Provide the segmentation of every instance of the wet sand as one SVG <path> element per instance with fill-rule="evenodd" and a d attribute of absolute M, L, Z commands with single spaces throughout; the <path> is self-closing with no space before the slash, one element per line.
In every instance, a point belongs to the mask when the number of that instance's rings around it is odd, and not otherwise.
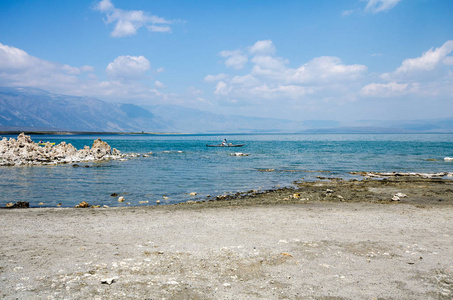
<path fill-rule="evenodd" d="M 89 208 L 0 209 L 0 297 L 4 299 L 274 299 L 453 299 L 453 180 L 407 177 L 382 180 L 344 181 L 335 179 L 310 183 L 300 183 L 298 189 L 286 189 L 217 201 L 166 206 L 97 209 Z M 398 193 L 405 194 L 399 201 L 393 201 L 392 197 Z"/>

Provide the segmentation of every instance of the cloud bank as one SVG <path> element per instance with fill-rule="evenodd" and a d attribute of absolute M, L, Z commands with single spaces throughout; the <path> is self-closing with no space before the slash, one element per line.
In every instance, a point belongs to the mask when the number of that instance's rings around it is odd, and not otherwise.
<path fill-rule="evenodd" d="M 333 56 L 322 56 L 316 57 L 298 66 L 293 67 L 288 59 L 278 56 L 276 48 L 271 40 L 263 40 L 242 49 L 226 50 L 219 53 L 222 58 L 226 68 L 223 73 L 206 75 L 204 81 L 213 85 L 213 95 L 221 106 L 232 106 L 260 110 L 276 111 L 285 109 L 289 114 L 294 112 L 331 110 L 331 116 L 335 109 L 348 104 L 356 103 L 365 103 L 368 108 L 379 106 L 380 99 L 386 99 L 387 105 L 391 103 L 410 106 L 412 101 L 418 101 L 418 105 L 437 99 L 447 101 L 453 93 L 453 41 L 447 41 L 439 47 L 429 49 L 418 57 L 404 59 L 400 65 L 393 71 L 377 74 L 369 71 L 367 66 L 360 64 L 352 64 L 343 62 L 341 58 Z M 231 63 L 227 61 L 232 56 L 225 56 L 224 53 L 234 54 L 242 56 L 241 63 L 235 68 L 231 68 Z"/>
<path fill-rule="evenodd" d="M 260 40 L 247 47 L 219 52 L 225 69 L 216 74 L 208 74 L 199 79 L 200 86 L 185 87 L 186 91 L 179 94 L 171 91 L 175 88 L 168 86 L 158 78 L 165 68 L 152 69 L 150 60 L 143 56 L 120 55 L 107 64 L 104 69 L 96 70 L 90 65 L 74 66 L 47 61 L 31 55 L 21 49 L 0 43 L 0 86 L 25 87 L 36 87 L 56 93 L 80 96 L 90 96 L 117 102 L 156 103 L 203 106 L 231 108 L 230 113 L 241 108 L 243 114 L 259 115 L 266 108 L 270 115 L 277 115 L 315 111 L 319 113 L 329 110 L 333 112 L 343 105 L 366 103 L 367 108 L 379 106 L 381 101 L 407 107 L 414 101 L 421 103 L 429 103 L 433 101 L 443 101 L 448 104 L 453 94 L 453 40 L 446 41 L 443 45 L 430 48 L 416 57 L 403 59 L 400 64 L 392 70 L 378 74 L 369 71 L 368 67 L 362 64 L 346 63 L 340 57 L 330 56 L 315 57 L 294 67 L 289 60 L 277 55 L 277 48 L 271 40 Z"/>
<path fill-rule="evenodd" d="M 448 40 L 441 46 L 437 48 L 432 48 L 423 53 L 420 57 L 404 59 L 402 63 L 395 71 L 381 74 L 380 78 L 383 82 L 375 83 L 371 83 L 363 87 L 361 93 L 366 96 L 383 97 L 394 97 L 400 95 L 411 95 L 415 97 L 423 96 L 428 97 L 451 97 L 453 90 L 453 56 L 450 56 L 453 50 L 453 40 Z"/>
<path fill-rule="evenodd" d="M 69 95 L 98 97 L 104 99 L 113 98 L 118 101 L 131 100 L 138 101 L 151 99 L 155 97 L 166 97 L 155 88 L 163 88 L 164 84 L 159 82 L 152 88 L 149 72 L 151 68 L 150 62 L 143 56 L 119 56 L 107 65 L 105 74 L 109 80 L 99 80 L 95 74 L 92 66 L 77 67 L 48 61 L 32 56 L 20 49 L 0 43 L 0 85 L 14 87 L 33 87 Z"/>
<path fill-rule="evenodd" d="M 241 99 L 243 104 L 254 99 L 280 100 L 289 99 L 300 101 L 308 96 L 313 97 L 317 96 L 322 98 L 356 85 L 357 81 L 362 79 L 367 70 L 367 66 L 355 64 L 351 65 L 344 64 L 340 58 L 327 56 L 317 57 L 296 68 L 289 67 L 289 60 L 275 55 L 276 49 L 271 40 L 263 40 L 243 49 L 221 51 L 219 55 L 225 59 L 224 63 L 226 67 L 241 70 L 247 66 L 250 68 L 246 75 L 228 75 L 224 73 L 216 75 L 206 75 L 205 81 L 213 82 L 217 81 L 214 92 L 215 95 L 232 99 Z M 234 64 L 230 61 L 232 57 L 236 58 Z"/>

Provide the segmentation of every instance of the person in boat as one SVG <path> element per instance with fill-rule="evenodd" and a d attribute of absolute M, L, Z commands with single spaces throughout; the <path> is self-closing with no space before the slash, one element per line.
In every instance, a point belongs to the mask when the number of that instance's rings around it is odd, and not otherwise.
<path fill-rule="evenodd" d="M 223 146 L 227 146 L 228 144 L 226 139 L 224 139 L 221 145 Z"/>
<path fill-rule="evenodd" d="M 43 140 L 40 140 L 39 143 L 43 143 Z"/>

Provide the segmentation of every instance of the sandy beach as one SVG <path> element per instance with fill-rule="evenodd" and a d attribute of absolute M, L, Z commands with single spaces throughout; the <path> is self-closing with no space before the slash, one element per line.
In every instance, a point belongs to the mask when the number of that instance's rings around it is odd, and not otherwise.
<path fill-rule="evenodd" d="M 95 209 L 58 208 L 0 209 L 1 258 L 0 263 L 0 298 L 5 299 L 453 299 L 453 180 L 408 178 L 386 180 L 345 181 L 331 180 L 301 184 L 297 190 L 284 189 L 247 198 L 168 206 Z M 391 196 L 399 192 L 405 195 L 400 201 L 392 201 Z"/>

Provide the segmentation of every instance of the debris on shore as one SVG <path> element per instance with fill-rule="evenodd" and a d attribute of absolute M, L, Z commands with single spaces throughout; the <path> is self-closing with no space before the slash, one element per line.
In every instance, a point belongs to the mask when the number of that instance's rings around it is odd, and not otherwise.
<path fill-rule="evenodd" d="M 413 177 L 432 178 L 453 177 L 453 173 L 445 172 L 429 173 L 407 172 L 350 172 L 350 174 L 354 175 L 358 175 L 362 176 L 366 178 L 374 178 L 395 177 Z"/>

